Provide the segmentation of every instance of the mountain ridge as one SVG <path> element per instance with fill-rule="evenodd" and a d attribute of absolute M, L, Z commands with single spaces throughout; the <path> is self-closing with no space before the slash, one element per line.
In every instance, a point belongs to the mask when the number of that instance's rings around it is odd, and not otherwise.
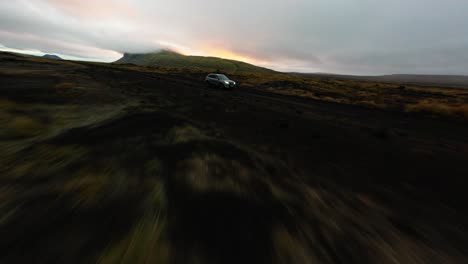
<path fill-rule="evenodd" d="M 219 71 L 227 73 L 275 73 L 274 70 L 269 69 L 240 61 L 221 58 L 208 56 L 197 56 L 185 55 L 169 50 L 162 50 L 162 51 L 143 53 L 124 53 L 122 58 L 113 63 L 124 64 L 129 63 L 144 66 L 150 66 L 169 67 L 182 68 L 197 69 L 207 71 Z"/>
<path fill-rule="evenodd" d="M 63 60 L 62 58 L 56 55 L 50 54 L 46 54 L 42 56 L 42 58 L 49 59 L 59 60 Z"/>

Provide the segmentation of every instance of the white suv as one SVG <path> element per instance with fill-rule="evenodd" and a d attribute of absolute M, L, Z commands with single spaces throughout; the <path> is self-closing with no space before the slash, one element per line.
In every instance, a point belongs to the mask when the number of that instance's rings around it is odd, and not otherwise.
<path fill-rule="evenodd" d="M 210 74 L 205 78 L 205 82 L 210 85 L 218 88 L 225 89 L 232 89 L 236 87 L 236 82 L 235 82 L 231 80 L 226 76 L 222 74 Z"/>

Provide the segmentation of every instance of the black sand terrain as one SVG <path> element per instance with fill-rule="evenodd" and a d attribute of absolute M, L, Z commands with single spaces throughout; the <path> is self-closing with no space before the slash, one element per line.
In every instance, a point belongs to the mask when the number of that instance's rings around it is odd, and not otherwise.
<path fill-rule="evenodd" d="M 204 87 L 203 74 L 191 73 L 146 71 L 127 65 L 112 65 L 49 60 L 0 54 L 0 263 L 361 263 L 468 263 L 467 209 L 468 143 L 468 126 L 466 121 L 322 102 L 272 93 L 242 86 L 233 91 L 223 91 Z"/>

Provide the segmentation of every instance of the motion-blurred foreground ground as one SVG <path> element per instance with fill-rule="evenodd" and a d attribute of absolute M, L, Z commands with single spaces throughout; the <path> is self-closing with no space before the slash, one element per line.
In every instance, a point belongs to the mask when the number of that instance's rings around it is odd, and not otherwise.
<path fill-rule="evenodd" d="M 204 87 L 202 73 L 166 72 L 127 65 L 111 65 L 45 60 L 0 54 L 0 263 L 468 263 L 467 209 L 468 141 L 468 125 L 464 119 L 403 112 L 316 100 L 287 93 L 280 94 L 249 86 L 233 91 L 220 91 Z"/>

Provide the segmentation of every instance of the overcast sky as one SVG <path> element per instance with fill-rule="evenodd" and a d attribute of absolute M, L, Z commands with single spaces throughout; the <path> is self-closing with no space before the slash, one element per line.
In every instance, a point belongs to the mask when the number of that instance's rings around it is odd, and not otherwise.
<path fill-rule="evenodd" d="M 27 50 L 34 53 L 53 53 L 75 58 L 108 61 L 116 60 L 125 52 L 146 52 L 167 48 L 191 55 L 216 56 L 242 60 L 284 71 L 327 72 L 350 74 L 380 74 L 403 73 L 450 74 L 468 75 L 468 0 L 238 0 L 234 1 L 204 0 L 22 0 L 0 0 L 0 49 Z"/>

